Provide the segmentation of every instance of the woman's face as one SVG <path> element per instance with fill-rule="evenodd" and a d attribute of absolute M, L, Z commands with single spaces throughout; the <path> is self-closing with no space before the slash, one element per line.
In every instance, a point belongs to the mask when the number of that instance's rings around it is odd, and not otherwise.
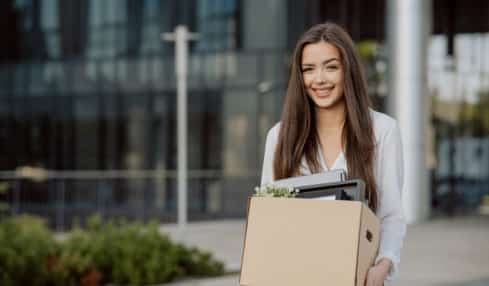
<path fill-rule="evenodd" d="M 339 51 L 336 47 L 326 42 L 322 41 L 321 42 L 309 44 L 304 47 L 302 53 L 302 58 L 301 69 L 304 81 L 305 87 L 309 97 L 313 100 L 316 106 L 320 108 L 330 108 L 335 106 L 344 99 L 343 90 L 344 74 Z"/>

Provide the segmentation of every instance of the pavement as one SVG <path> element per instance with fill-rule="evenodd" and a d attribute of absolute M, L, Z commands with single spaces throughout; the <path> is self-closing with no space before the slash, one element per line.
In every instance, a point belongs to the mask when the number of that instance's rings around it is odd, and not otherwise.
<path fill-rule="evenodd" d="M 489 286 L 489 216 L 463 216 L 451 218 L 439 218 L 416 224 L 409 225 L 402 253 L 400 270 L 397 280 L 391 285 L 400 286 Z M 185 280 L 164 285 L 171 286 L 238 286 L 239 271 L 245 224 L 245 220 L 221 220 L 215 221 L 189 223 L 183 232 L 175 225 L 170 224 L 161 226 L 162 231 L 168 233 L 170 237 L 187 245 L 210 251 L 218 259 L 224 262 L 228 271 L 233 274 L 217 278 Z"/>

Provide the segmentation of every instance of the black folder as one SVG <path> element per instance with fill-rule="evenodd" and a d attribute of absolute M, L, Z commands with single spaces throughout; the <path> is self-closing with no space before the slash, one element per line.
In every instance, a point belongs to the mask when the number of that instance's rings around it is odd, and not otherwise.
<path fill-rule="evenodd" d="M 365 184 L 363 180 L 358 179 L 350 180 L 336 182 L 331 182 L 318 184 L 298 186 L 294 188 L 297 192 L 296 197 L 301 198 L 327 198 L 337 200 L 341 200 L 360 201 L 369 204 L 365 196 Z"/>

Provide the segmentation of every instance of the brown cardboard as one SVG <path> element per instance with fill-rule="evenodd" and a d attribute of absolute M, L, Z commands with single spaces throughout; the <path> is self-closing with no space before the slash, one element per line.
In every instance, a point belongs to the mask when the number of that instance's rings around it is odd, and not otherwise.
<path fill-rule="evenodd" d="M 377 253 L 379 245 L 380 226 L 378 218 L 374 214 L 366 205 L 362 204 L 361 226 L 359 233 L 359 242 L 357 264 L 357 280 L 355 285 L 361 285 L 363 286 L 362 281 L 364 281 L 368 270 L 370 266 L 374 263 Z"/>
<path fill-rule="evenodd" d="M 269 286 L 276 285 L 285 286 L 314 285 L 355 286 L 362 286 L 368 268 L 374 260 L 378 249 L 379 223 L 376 217 L 366 206 L 359 202 L 345 201 L 334 201 L 292 198 L 270 198 L 254 197 L 249 200 L 247 223 L 244 242 L 240 280 L 240 285 L 247 286 Z M 371 233 L 370 242 L 367 238 L 367 230 Z"/>

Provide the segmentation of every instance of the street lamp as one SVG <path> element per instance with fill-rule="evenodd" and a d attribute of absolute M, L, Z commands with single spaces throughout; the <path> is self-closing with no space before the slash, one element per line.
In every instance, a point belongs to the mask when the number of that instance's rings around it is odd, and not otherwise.
<path fill-rule="evenodd" d="M 177 175 L 178 197 L 178 224 L 179 232 L 182 233 L 187 223 L 187 207 L 188 175 L 187 152 L 187 136 L 188 132 L 187 119 L 187 81 L 188 45 L 188 41 L 198 39 L 198 34 L 190 33 L 185 25 L 177 25 L 173 33 L 164 33 L 160 36 L 162 40 L 175 42 L 175 69 L 177 81 L 177 148 L 178 152 Z"/>

